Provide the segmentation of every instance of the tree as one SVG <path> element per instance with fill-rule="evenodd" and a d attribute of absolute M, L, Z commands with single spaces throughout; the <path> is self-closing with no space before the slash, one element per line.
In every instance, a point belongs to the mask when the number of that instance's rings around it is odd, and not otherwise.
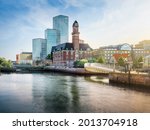
<path fill-rule="evenodd" d="M 12 67 L 12 64 L 10 60 L 6 60 L 5 58 L 0 57 L 0 67 L 3 68 L 1 67 L 10 68 Z"/>
<path fill-rule="evenodd" d="M 74 62 L 74 67 L 77 68 L 84 68 L 84 64 L 89 62 L 88 61 L 87 59 L 80 59 L 82 60 L 78 60 Z"/>
<path fill-rule="evenodd" d="M 141 68 L 142 68 L 143 62 L 144 61 L 142 56 L 141 55 L 138 59 L 138 67 Z"/>
<path fill-rule="evenodd" d="M 105 62 L 103 58 L 101 57 L 100 56 L 97 60 L 98 63 L 102 63 L 103 64 Z"/>
<path fill-rule="evenodd" d="M 41 62 L 41 60 L 36 60 L 35 63 L 37 65 L 39 65 Z"/>
<path fill-rule="evenodd" d="M 50 59 L 51 60 L 52 59 L 52 55 L 50 54 L 48 54 L 46 58 L 46 59 Z"/>
<path fill-rule="evenodd" d="M 142 65 L 143 61 L 144 61 L 142 56 L 139 57 L 134 59 L 133 64 L 133 68 L 142 68 Z"/>
<path fill-rule="evenodd" d="M 141 55 L 138 60 L 139 63 L 143 62 L 143 57 Z"/>
<path fill-rule="evenodd" d="M 138 67 L 138 61 L 136 57 L 133 61 L 133 69 L 139 68 Z"/>
<path fill-rule="evenodd" d="M 120 57 L 118 60 L 118 65 L 122 67 L 124 67 L 125 74 L 127 72 L 127 68 L 125 60 L 123 57 Z"/>
<path fill-rule="evenodd" d="M 118 60 L 118 65 L 121 66 L 125 67 L 125 61 L 123 57 L 120 57 Z"/>

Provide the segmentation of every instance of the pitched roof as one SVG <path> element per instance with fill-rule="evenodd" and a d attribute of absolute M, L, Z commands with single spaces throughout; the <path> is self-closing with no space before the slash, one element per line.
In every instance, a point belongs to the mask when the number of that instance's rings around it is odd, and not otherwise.
<path fill-rule="evenodd" d="M 77 21 L 75 20 L 73 24 L 73 27 L 79 27 L 79 25 Z"/>
<path fill-rule="evenodd" d="M 56 46 L 53 46 L 52 48 L 52 52 L 56 51 L 65 50 L 73 50 L 74 48 L 72 43 L 62 43 L 64 44 L 60 44 Z"/>
<path fill-rule="evenodd" d="M 79 45 L 79 49 L 85 51 L 89 49 L 92 50 L 92 49 L 89 45 L 84 43 L 80 43 Z"/>
<path fill-rule="evenodd" d="M 32 52 L 23 52 L 20 54 L 32 54 Z"/>
<path fill-rule="evenodd" d="M 126 59 L 127 58 L 129 57 L 129 54 L 113 54 L 113 56 L 117 62 L 119 59 L 120 57 L 121 59 L 121 57 Z"/>
<path fill-rule="evenodd" d="M 101 47 L 99 48 L 104 49 L 112 49 L 121 50 L 122 46 L 126 45 L 130 46 L 130 44 L 126 43 L 122 43 L 124 44 L 112 45 Z"/>
<path fill-rule="evenodd" d="M 52 52 L 56 51 L 65 50 L 74 50 L 74 47 L 72 43 L 62 43 L 64 44 L 60 44 L 56 46 L 53 46 L 52 48 Z M 88 44 L 80 43 L 79 45 L 79 49 L 85 51 L 89 49 L 92 50 L 92 49 Z"/>

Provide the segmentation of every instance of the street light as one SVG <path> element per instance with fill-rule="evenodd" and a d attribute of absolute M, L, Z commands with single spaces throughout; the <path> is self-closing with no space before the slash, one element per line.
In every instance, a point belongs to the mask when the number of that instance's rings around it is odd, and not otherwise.
<path fill-rule="evenodd" d="M 113 72 L 115 72 L 115 58 L 113 57 L 114 64 L 113 68 Z"/>
<path fill-rule="evenodd" d="M 131 74 L 130 76 L 131 66 L 129 62 L 128 65 L 128 83 L 130 86 Z"/>

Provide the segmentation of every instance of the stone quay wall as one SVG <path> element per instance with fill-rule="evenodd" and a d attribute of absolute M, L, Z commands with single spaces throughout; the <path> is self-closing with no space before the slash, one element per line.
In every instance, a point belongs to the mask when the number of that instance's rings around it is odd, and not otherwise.
<path fill-rule="evenodd" d="M 115 73 L 111 72 L 113 73 L 109 73 L 109 81 L 112 82 L 126 84 L 128 84 L 140 86 L 145 86 L 150 87 L 150 75 L 146 74 L 148 75 L 144 74 L 136 74 L 122 73 Z"/>

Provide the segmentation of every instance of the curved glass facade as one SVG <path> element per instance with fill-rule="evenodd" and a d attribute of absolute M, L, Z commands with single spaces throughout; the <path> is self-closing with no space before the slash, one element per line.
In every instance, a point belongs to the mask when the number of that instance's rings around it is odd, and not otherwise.
<path fill-rule="evenodd" d="M 54 29 L 46 29 L 45 32 L 45 38 L 47 41 L 47 55 L 51 53 L 51 50 L 52 46 L 55 46 L 59 44 L 60 42 L 60 34 L 58 30 Z"/>
<path fill-rule="evenodd" d="M 33 39 L 32 42 L 32 60 L 36 60 L 34 61 L 39 60 L 41 60 L 46 58 L 47 54 L 47 48 L 46 50 L 47 44 L 46 39 L 38 38 L 37 39 Z"/>
<path fill-rule="evenodd" d="M 130 45 L 128 44 L 124 44 L 120 46 L 120 50 L 131 50 L 132 49 Z"/>
<path fill-rule="evenodd" d="M 53 17 L 53 29 L 55 29 L 59 31 L 60 33 L 60 43 L 64 43 L 68 42 L 68 37 L 69 29 L 68 25 L 69 27 L 69 20 L 68 16 L 60 15 Z"/>

